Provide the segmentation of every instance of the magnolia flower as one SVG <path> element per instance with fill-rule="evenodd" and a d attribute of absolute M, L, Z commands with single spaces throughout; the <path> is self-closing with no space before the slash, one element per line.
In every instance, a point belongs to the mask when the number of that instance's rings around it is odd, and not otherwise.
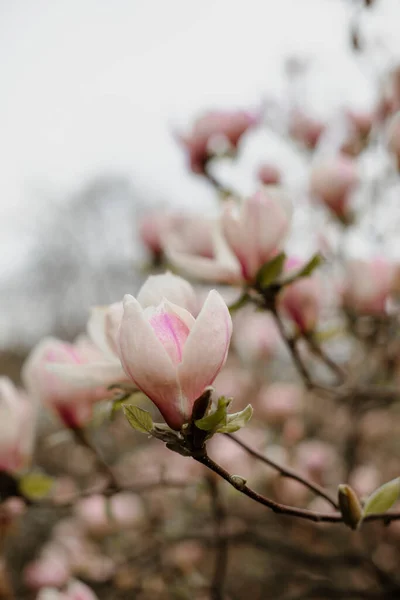
<path fill-rule="evenodd" d="M 65 591 L 62 592 L 52 587 L 42 588 L 36 598 L 36 600 L 98 600 L 97 596 L 94 593 L 88 586 L 77 580 L 71 580 Z"/>
<path fill-rule="evenodd" d="M 358 183 L 358 175 L 355 161 L 348 157 L 342 155 L 316 164 L 311 173 L 310 178 L 310 193 L 317 199 L 323 203 L 340 219 L 346 219 L 349 215 L 349 202 L 351 195 Z"/>
<path fill-rule="evenodd" d="M 281 172 L 277 167 L 272 164 L 268 163 L 264 163 L 259 166 L 257 173 L 257 177 L 262 184 L 267 185 L 276 185 L 280 184 L 281 180 Z"/>
<path fill-rule="evenodd" d="M 179 268 L 201 279 L 216 281 L 222 283 L 239 284 L 245 281 L 253 281 L 255 276 L 262 265 L 273 257 L 281 250 L 289 229 L 291 217 L 291 212 L 287 200 L 277 187 L 271 186 L 263 189 L 244 201 L 240 209 L 234 200 L 227 202 L 219 221 L 216 225 L 214 232 L 214 255 L 212 259 L 184 253 L 167 244 L 166 253 L 171 262 Z"/>
<path fill-rule="evenodd" d="M 162 210 L 160 210 L 147 213 L 140 218 L 138 230 L 140 238 L 143 244 L 153 255 L 158 256 L 162 254 L 163 246 L 163 238 L 168 231 L 180 222 L 181 218 L 179 215 L 168 213 Z"/>
<path fill-rule="evenodd" d="M 243 361 L 248 364 L 253 364 L 259 361 L 265 361 L 271 359 L 276 352 L 280 341 L 280 336 L 275 323 L 271 315 L 264 312 L 248 311 L 240 311 L 234 319 L 233 342 L 236 350 Z"/>
<path fill-rule="evenodd" d="M 107 389 L 107 385 L 118 380 L 118 375 L 123 373 L 120 365 L 106 359 L 97 348 L 86 339 L 78 339 L 74 345 L 50 337 L 42 340 L 33 350 L 24 364 L 22 371 L 22 377 L 28 393 L 56 411 L 61 420 L 69 427 L 78 427 L 91 420 L 93 403 L 107 397 L 111 394 Z"/>
<path fill-rule="evenodd" d="M 316 326 L 320 311 L 321 305 L 321 290 L 319 282 L 313 275 L 305 278 L 300 278 L 284 288 L 278 297 L 278 305 L 295 324 L 302 333 L 311 332 Z M 292 258 L 288 260 L 285 266 L 285 270 L 290 276 L 290 271 L 300 269 L 302 262 Z"/>
<path fill-rule="evenodd" d="M 137 526 L 142 522 L 144 514 L 143 506 L 138 496 L 129 492 L 122 492 L 114 495 L 109 499 L 101 495 L 94 495 L 80 499 L 73 508 L 79 522 L 79 526 L 93 535 L 104 536 L 116 531 Z"/>
<path fill-rule="evenodd" d="M 177 136 L 179 140 L 185 147 L 189 157 L 190 168 L 195 173 L 204 173 L 205 166 L 208 160 L 213 153 L 211 146 L 213 141 L 222 139 L 233 147 L 236 148 L 241 137 L 249 128 L 255 125 L 259 122 L 260 116 L 246 111 L 232 111 L 228 112 L 218 111 L 211 111 L 196 120 L 190 133 L 186 135 Z"/>
<path fill-rule="evenodd" d="M 386 303 L 391 293 L 394 274 L 394 267 L 383 258 L 377 258 L 369 261 L 363 260 L 354 260 L 349 262 L 346 266 L 346 274 L 342 292 L 343 302 L 345 306 L 359 313 L 368 314 L 381 314 L 385 312 L 386 307 Z"/>
<path fill-rule="evenodd" d="M 160 302 L 157 307 L 148 307 L 144 309 L 136 299 L 129 295 L 124 297 L 124 313 L 120 327 L 119 344 L 119 352 L 122 364 L 128 376 L 156 405 L 170 427 L 178 429 L 189 420 L 194 402 L 201 396 L 207 386 L 211 385 L 224 364 L 227 356 L 232 329 L 232 324 L 228 308 L 219 294 L 214 289 L 209 294 L 196 320 L 189 311 L 165 299 Z"/>
<path fill-rule="evenodd" d="M 316 146 L 325 128 L 324 123 L 316 119 L 297 109 L 292 112 L 289 121 L 289 133 L 292 138 L 303 144 L 309 149 L 314 149 Z"/>
<path fill-rule="evenodd" d="M 0 471 L 6 471 L 10 473 L 18 472 L 27 466 L 31 459 L 33 448 L 35 431 L 37 407 L 36 403 L 21 390 L 17 390 L 11 380 L 7 377 L 0 377 Z"/>

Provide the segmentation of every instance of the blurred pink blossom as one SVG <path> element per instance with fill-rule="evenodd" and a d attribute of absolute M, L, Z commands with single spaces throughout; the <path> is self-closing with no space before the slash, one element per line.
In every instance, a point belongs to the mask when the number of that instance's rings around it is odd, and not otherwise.
<path fill-rule="evenodd" d="M 376 258 L 371 260 L 352 260 L 347 263 L 342 293 L 343 302 L 346 307 L 362 314 L 381 314 L 385 312 L 386 308 L 386 304 L 392 289 L 394 271 L 393 266 L 385 258 Z"/>
<path fill-rule="evenodd" d="M 257 124 L 260 119 L 260 115 L 242 110 L 235 111 L 211 111 L 198 118 L 194 123 L 191 131 L 187 134 L 178 136 L 179 140 L 185 148 L 188 155 L 190 168 L 195 173 L 203 174 L 208 160 L 213 154 L 211 146 L 216 139 L 224 139 L 231 147 L 236 148 L 242 135 L 250 128 Z"/>
<path fill-rule="evenodd" d="M 292 283 L 284 287 L 278 298 L 278 305 L 283 311 L 295 324 L 301 333 L 307 333 L 314 330 L 318 320 L 321 306 L 321 296 L 322 292 L 320 284 L 315 275 L 298 279 Z M 290 258 L 285 265 L 285 270 L 287 274 L 297 270 L 302 266 L 302 262 L 294 258 Z"/>
<path fill-rule="evenodd" d="M 340 155 L 334 158 L 327 159 L 316 164 L 313 168 L 310 175 L 310 191 L 311 195 L 325 205 L 340 219 L 346 221 L 350 215 L 349 201 L 359 181 L 356 163 L 352 158 L 342 155 Z"/>
<path fill-rule="evenodd" d="M 214 229 L 214 255 L 211 259 L 182 252 L 173 247 L 167 245 L 166 252 L 169 259 L 176 267 L 197 278 L 224 283 L 237 284 L 247 281 L 252 281 L 260 267 L 267 261 L 274 257 L 282 248 L 290 228 L 291 216 L 291 209 L 290 204 L 280 188 L 273 186 L 268 186 L 260 190 L 252 196 L 246 199 L 240 207 L 234 199 L 226 202 L 221 216 Z"/>
<path fill-rule="evenodd" d="M 11 380 L 7 377 L 0 377 L 0 471 L 6 471 L 12 473 L 17 472 L 27 467 L 31 460 L 34 442 L 36 426 L 36 422 L 37 404 L 33 398 L 27 396 L 25 392 L 16 388 Z"/>

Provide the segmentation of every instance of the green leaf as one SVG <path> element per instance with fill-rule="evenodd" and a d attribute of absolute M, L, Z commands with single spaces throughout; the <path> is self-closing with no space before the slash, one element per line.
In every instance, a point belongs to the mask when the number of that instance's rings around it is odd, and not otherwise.
<path fill-rule="evenodd" d="M 363 517 L 373 513 L 384 513 L 393 506 L 400 496 L 400 477 L 399 477 L 384 484 L 372 493 L 366 501 L 363 511 Z"/>
<path fill-rule="evenodd" d="M 40 471 L 34 471 L 22 476 L 18 483 L 20 491 L 24 497 L 33 500 L 39 500 L 47 496 L 50 492 L 54 484 L 54 479 Z"/>
<path fill-rule="evenodd" d="M 222 396 L 218 400 L 218 404 L 216 410 L 201 419 L 195 421 L 196 427 L 204 431 L 215 431 L 220 425 L 222 426 L 226 424 L 227 420 L 227 409 L 232 400 L 231 398 L 226 398 Z"/>
<path fill-rule="evenodd" d="M 256 276 L 256 281 L 257 287 L 263 290 L 265 289 L 275 282 L 277 278 L 281 275 L 286 257 L 286 253 L 281 253 L 275 257 L 271 260 L 262 265 L 258 272 Z"/>
<path fill-rule="evenodd" d="M 151 433 L 153 429 L 153 422 L 150 413 L 134 405 L 130 404 L 131 405 L 124 405 L 123 407 L 124 413 L 132 428 L 143 433 Z"/>
<path fill-rule="evenodd" d="M 247 304 L 251 299 L 248 293 L 244 292 L 233 304 L 228 307 L 230 312 L 231 313 L 235 312 Z"/>
<path fill-rule="evenodd" d="M 292 283 L 298 279 L 308 277 L 312 274 L 314 270 L 322 264 L 324 260 L 321 254 L 317 253 L 302 267 L 297 271 L 291 274 L 287 278 L 283 278 L 281 282 L 282 285 L 288 285 Z"/>
<path fill-rule="evenodd" d="M 226 424 L 221 426 L 217 430 L 218 433 L 232 433 L 237 431 L 243 427 L 248 423 L 251 418 L 253 414 L 253 407 L 249 404 L 241 411 L 236 413 L 228 414 L 227 417 Z"/>

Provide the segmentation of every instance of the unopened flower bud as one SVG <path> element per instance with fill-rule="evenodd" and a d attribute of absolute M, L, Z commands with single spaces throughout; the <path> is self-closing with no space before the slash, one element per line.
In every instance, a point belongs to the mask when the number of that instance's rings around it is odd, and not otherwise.
<path fill-rule="evenodd" d="M 343 519 L 344 523 L 352 529 L 357 529 L 362 517 L 362 508 L 359 500 L 353 489 L 348 485 L 344 484 L 340 484 L 338 488 L 338 500 L 339 506 Z"/>

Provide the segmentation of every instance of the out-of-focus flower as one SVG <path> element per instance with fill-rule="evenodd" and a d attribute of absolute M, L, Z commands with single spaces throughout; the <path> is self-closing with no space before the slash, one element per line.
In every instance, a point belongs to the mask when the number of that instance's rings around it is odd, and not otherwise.
<path fill-rule="evenodd" d="M 240 311 L 234 319 L 233 344 L 242 360 L 248 364 L 252 364 L 262 361 L 266 361 L 272 358 L 277 349 L 280 340 L 280 336 L 273 318 L 269 314 L 253 311 Z"/>
<path fill-rule="evenodd" d="M 372 260 L 352 260 L 347 263 L 344 283 L 342 292 L 343 304 L 348 308 L 362 314 L 381 314 L 385 312 L 386 304 L 392 290 L 394 270 L 392 265 L 383 258 L 376 258 Z"/>
<path fill-rule="evenodd" d="M 226 202 L 219 222 L 215 229 L 215 235 L 214 239 L 215 249 L 213 259 L 182 253 L 173 248 L 167 246 L 166 252 L 172 263 L 186 272 L 198 278 L 225 283 L 238 284 L 244 281 L 252 281 L 262 265 L 273 257 L 281 250 L 289 230 L 291 219 L 291 208 L 287 199 L 278 187 L 272 186 L 264 188 L 244 201 L 240 208 L 234 200 Z"/>
<path fill-rule="evenodd" d="M 257 177 L 260 182 L 265 185 L 277 185 L 281 183 L 281 172 L 277 167 L 272 164 L 268 163 L 264 163 L 259 166 L 257 173 Z"/>
<path fill-rule="evenodd" d="M 291 113 L 289 120 L 289 133 L 293 139 L 301 143 L 309 149 L 311 150 L 315 148 L 325 128 L 324 123 L 317 119 L 297 109 Z"/>
<path fill-rule="evenodd" d="M 349 110 L 347 113 L 347 117 L 349 125 L 349 133 L 341 148 L 341 152 L 350 156 L 358 156 L 359 154 L 364 148 L 371 130 L 374 119 L 374 115 L 373 111 L 361 111 Z"/>
<path fill-rule="evenodd" d="M 36 600 L 98 600 L 97 596 L 94 593 L 88 586 L 77 580 L 71 580 L 68 585 L 65 591 L 60 591 L 54 587 L 46 587 L 40 590 L 39 594 L 37 595 Z"/>
<path fill-rule="evenodd" d="M 122 529 L 126 527 L 132 527 L 139 524 L 142 520 L 144 515 L 142 503 L 139 498 L 135 494 L 127 492 L 116 494 L 109 499 L 101 495 L 95 495 L 79 500 L 74 507 L 75 513 L 82 527 L 91 534 L 102 536 Z"/>
<path fill-rule="evenodd" d="M 302 391 L 300 387 L 295 384 L 289 383 L 278 382 L 270 385 L 266 385 L 261 388 L 257 400 L 256 405 L 255 416 L 265 420 L 267 424 L 277 425 L 282 425 L 288 419 L 298 414 L 301 406 L 302 396 Z"/>
<path fill-rule="evenodd" d="M 393 117 L 389 123 L 387 130 L 387 145 L 389 150 L 395 158 L 396 162 L 398 168 L 400 168 L 400 112 L 397 112 Z"/>
<path fill-rule="evenodd" d="M 303 277 L 284 287 L 278 298 L 278 305 L 295 324 L 301 333 L 306 333 L 311 332 L 315 327 L 317 323 L 320 311 L 321 303 L 321 288 L 318 280 L 315 276 Z M 297 270 L 301 265 L 301 261 L 293 258 L 287 261 L 285 269 L 288 274 L 293 270 Z"/>
<path fill-rule="evenodd" d="M 311 439 L 300 443 L 297 447 L 296 452 L 296 467 L 301 471 L 306 472 L 309 477 L 318 482 L 323 484 L 329 477 L 336 465 L 337 461 L 337 457 L 334 448 L 329 444 L 317 439 Z"/>
<path fill-rule="evenodd" d="M 0 471 L 6 471 L 10 473 L 18 472 L 27 466 L 31 459 L 34 441 L 36 421 L 37 403 L 22 391 L 17 389 L 8 377 L 0 377 Z"/>
<path fill-rule="evenodd" d="M 124 298 L 124 313 L 120 328 L 119 351 L 122 363 L 127 374 L 132 380 L 156 405 L 170 427 L 178 430 L 189 419 L 194 402 L 214 380 L 224 364 L 227 356 L 232 330 L 232 323 L 228 308 L 218 292 L 213 290 L 209 294 L 196 320 L 187 310 L 164 299 L 157 307 L 148 307 L 144 309 L 136 299 L 128 295 Z"/>
<path fill-rule="evenodd" d="M 120 363 L 108 360 L 100 351 L 86 339 L 80 340 L 74 345 L 50 337 L 42 340 L 32 351 L 25 363 L 22 370 L 22 377 L 26 388 L 29 394 L 54 410 L 67 427 L 79 427 L 91 420 L 93 403 L 111 396 L 106 386 L 119 380 L 123 373 Z"/>
<path fill-rule="evenodd" d="M 138 228 L 139 236 L 146 249 L 156 257 L 162 255 L 163 245 L 163 238 L 168 232 L 172 228 L 181 221 L 181 216 L 176 214 L 166 212 L 162 210 L 152 211 L 143 215 L 140 219 Z"/>
<path fill-rule="evenodd" d="M 60 587 L 66 585 L 71 576 L 71 570 L 67 555 L 62 549 L 58 550 L 52 549 L 52 553 L 45 552 L 38 558 L 27 565 L 24 570 L 24 582 L 29 588 L 37 590 L 44 587 Z"/>
<path fill-rule="evenodd" d="M 312 170 L 310 176 L 310 191 L 311 195 L 324 204 L 340 219 L 346 221 L 349 217 L 349 203 L 351 196 L 357 185 L 359 180 L 355 161 L 349 157 L 342 155 L 317 163 Z"/>
<path fill-rule="evenodd" d="M 185 135 L 179 135 L 178 138 L 187 151 L 191 170 L 195 173 L 203 174 L 208 160 L 213 154 L 212 147 L 213 142 L 221 140 L 230 145 L 231 147 L 236 148 L 242 135 L 250 128 L 257 124 L 260 118 L 259 114 L 239 110 L 234 111 L 212 111 L 207 113 L 196 120 L 192 128 L 191 132 Z"/>

